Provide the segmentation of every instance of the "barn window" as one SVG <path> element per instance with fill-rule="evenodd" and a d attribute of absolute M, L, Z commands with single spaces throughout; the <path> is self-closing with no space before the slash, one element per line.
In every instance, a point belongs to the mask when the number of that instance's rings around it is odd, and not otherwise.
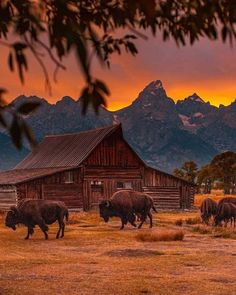
<path fill-rule="evenodd" d="M 91 181 L 91 188 L 92 192 L 99 192 L 103 193 L 103 182 L 101 181 Z"/>
<path fill-rule="evenodd" d="M 117 189 L 132 189 L 133 187 L 132 186 L 132 182 L 117 182 L 117 187 L 116 185 Z"/>
<path fill-rule="evenodd" d="M 64 175 L 64 182 L 67 183 L 73 183 L 74 182 L 73 173 L 72 171 L 66 171 Z"/>

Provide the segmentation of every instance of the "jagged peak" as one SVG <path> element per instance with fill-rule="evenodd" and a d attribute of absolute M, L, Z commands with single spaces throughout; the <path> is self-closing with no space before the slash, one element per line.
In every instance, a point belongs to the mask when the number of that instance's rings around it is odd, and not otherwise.
<path fill-rule="evenodd" d="M 144 89 L 144 91 L 151 91 L 149 92 L 153 91 L 156 92 L 158 90 L 164 90 L 163 85 L 161 80 L 155 80 L 153 81 L 147 85 Z"/>
<path fill-rule="evenodd" d="M 186 100 L 190 100 L 195 102 L 204 103 L 205 103 L 203 99 L 199 96 L 198 95 L 197 93 L 193 93 L 192 95 L 184 99 Z"/>
<path fill-rule="evenodd" d="M 64 96 L 59 100 L 58 100 L 56 104 L 62 104 L 60 103 L 66 104 L 75 103 L 76 102 L 72 97 L 68 96 Z"/>
<path fill-rule="evenodd" d="M 47 104 L 49 104 L 47 100 L 43 98 L 36 96 L 30 96 L 20 95 L 14 99 L 10 104 L 15 106 L 19 105 L 24 102 L 28 100 L 29 101 L 39 101 L 42 105 L 42 103 Z"/>

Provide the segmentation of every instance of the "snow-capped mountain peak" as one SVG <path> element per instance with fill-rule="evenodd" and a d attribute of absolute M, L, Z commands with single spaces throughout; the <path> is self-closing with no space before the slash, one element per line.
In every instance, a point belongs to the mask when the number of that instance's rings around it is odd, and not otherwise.
<path fill-rule="evenodd" d="M 205 103 L 204 100 L 195 93 L 193 93 L 193 94 L 185 99 L 186 100 L 188 100 L 201 103 Z"/>

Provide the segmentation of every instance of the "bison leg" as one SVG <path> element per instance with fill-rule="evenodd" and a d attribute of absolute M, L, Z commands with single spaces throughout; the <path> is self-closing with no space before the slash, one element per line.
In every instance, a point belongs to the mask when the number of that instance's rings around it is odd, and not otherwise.
<path fill-rule="evenodd" d="M 150 220 L 150 228 L 152 228 L 153 224 L 152 219 L 152 215 L 149 211 L 148 216 Z"/>
<path fill-rule="evenodd" d="M 141 222 L 138 227 L 140 229 L 145 221 L 147 216 L 146 214 L 142 214 L 141 217 Z"/>
<path fill-rule="evenodd" d="M 64 236 L 65 223 L 63 221 L 62 225 L 61 238 L 65 237 Z"/>
<path fill-rule="evenodd" d="M 30 235 L 32 236 L 34 232 L 33 228 L 29 226 L 28 227 L 27 237 L 26 235 L 25 240 L 28 240 Z"/>
<path fill-rule="evenodd" d="M 60 220 L 59 223 L 59 229 L 56 236 L 56 239 L 60 238 L 58 237 L 63 238 L 64 237 L 64 233 L 65 223 L 64 222 Z M 61 235 L 60 237 L 60 233 L 61 231 Z"/>
<path fill-rule="evenodd" d="M 136 218 L 135 214 L 131 213 L 129 215 L 128 221 L 129 219 L 129 222 L 132 226 L 137 227 L 137 225 L 135 223 Z"/>
<path fill-rule="evenodd" d="M 124 229 L 124 225 L 127 224 L 127 218 L 123 217 L 121 217 L 121 224 L 122 222 L 120 229 L 120 230 Z"/>
<path fill-rule="evenodd" d="M 43 232 L 45 236 L 46 241 L 48 238 L 48 233 L 47 235 L 48 227 L 43 220 L 40 220 L 38 223 L 38 224 L 40 228 Z"/>

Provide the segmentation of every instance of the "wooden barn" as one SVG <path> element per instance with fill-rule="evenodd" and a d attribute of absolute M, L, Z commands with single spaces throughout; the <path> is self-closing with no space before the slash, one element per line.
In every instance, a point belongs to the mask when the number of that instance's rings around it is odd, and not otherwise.
<path fill-rule="evenodd" d="M 20 200 L 26 198 L 34 198 L 64 201 L 68 207 L 72 209 L 86 210 L 96 207 L 101 200 L 110 198 L 115 191 L 122 189 L 131 189 L 145 192 L 151 195 L 154 199 L 157 208 L 162 209 L 191 209 L 194 199 L 194 185 L 171 175 L 150 167 L 145 164 L 124 139 L 121 124 L 74 134 L 60 135 L 54 135 L 46 136 L 40 144 L 21 162 L 13 170 L 5 171 L 0 173 L 0 208 L 7 209 L 10 205 L 15 204 Z"/>

